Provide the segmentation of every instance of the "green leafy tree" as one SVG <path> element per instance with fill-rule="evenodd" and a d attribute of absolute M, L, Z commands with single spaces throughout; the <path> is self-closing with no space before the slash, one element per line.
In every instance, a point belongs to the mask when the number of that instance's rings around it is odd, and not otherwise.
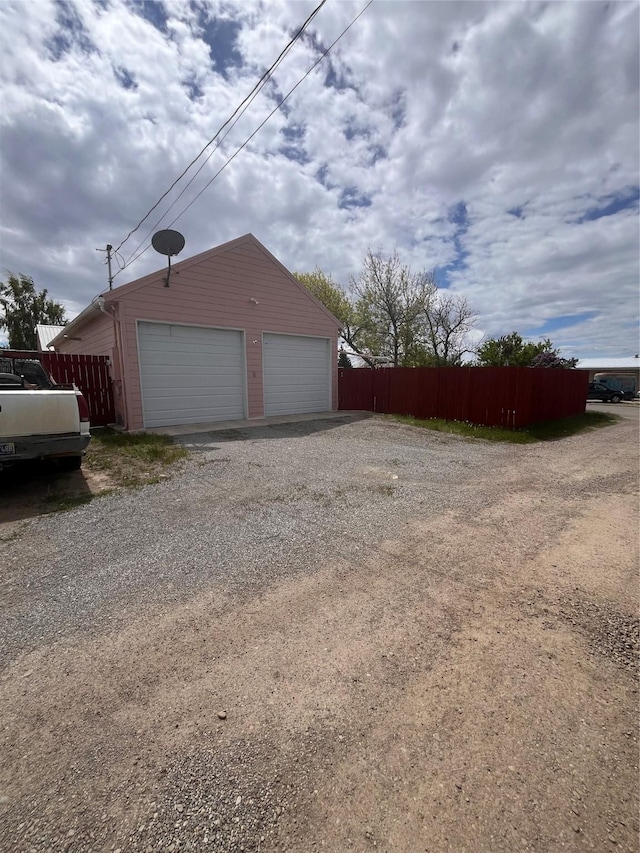
<path fill-rule="evenodd" d="M 397 250 L 389 255 L 367 249 L 359 276 L 351 279 L 351 295 L 318 268 L 312 273 L 295 273 L 296 277 L 342 322 L 341 336 L 351 349 L 373 368 L 380 363 L 380 358 L 387 359 L 396 366 L 460 365 L 464 353 L 472 351 L 467 345 L 468 335 L 475 323 L 476 317 L 463 297 L 438 291 L 433 273 L 417 273 L 401 261 Z"/>
<path fill-rule="evenodd" d="M 535 358 L 542 353 L 552 351 L 551 341 L 547 339 L 536 343 L 526 341 L 515 331 L 499 338 L 489 339 L 479 346 L 477 353 L 479 366 L 530 366 Z"/>
<path fill-rule="evenodd" d="M 479 366 L 523 366 L 546 367 L 574 367 L 578 359 L 563 359 L 560 355 L 558 350 L 554 349 L 552 342 L 548 338 L 538 342 L 525 342 L 519 334 L 515 331 L 507 335 L 486 341 L 479 347 L 477 353 Z"/>
<path fill-rule="evenodd" d="M 345 350 L 341 348 L 339 352 L 338 367 L 343 368 L 352 368 L 353 366 Z"/>
<path fill-rule="evenodd" d="M 297 272 L 293 274 L 342 324 L 340 335 L 353 351 L 361 355 L 366 360 L 364 353 L 364 346 L 361 342 L 362 331 L 357 321 L 354 305 L 342 287 L 317 267 L 312 273 Z M 350 362 L 347 366 L 352 366 Z"/>
<path fill-rule="evenodd" d="M 9 273 L 7 282 L 0 282 L 0 328 L 7 331 L 9 348 L 23 350 L 33 350 L 37 349 L 36 324 L 62 325 L 66 323 L 65 309 L 61 304 L 47 298 L 47 289 L 37 292 L 32 278 L 21 273 L 17 275 Z"/>
<path fill-rule="evenodd" d="M 329 276 L 323 273 L 320 269 L 316 268 L 312 273 L 295 272 L 294 276 L 343 324 L 347 324 L 351 318 L 352 306 L 349 299 L 343 289 Z"/>

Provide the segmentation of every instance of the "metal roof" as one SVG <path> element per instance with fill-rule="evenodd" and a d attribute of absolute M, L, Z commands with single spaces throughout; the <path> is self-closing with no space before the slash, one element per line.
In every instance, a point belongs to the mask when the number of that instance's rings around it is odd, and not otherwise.
<path fill-rule="evenodd" d="M 39 324 L 36 327 L 36 332 L 39 345 L 42 350 L 47 349 L 49 345 L 53 340 L 64 328 L 64 326 Z"/>
<path fill-rule="evenodd" d="M 576 367 L 580 369 L 599 370 L 640 370 L 640 357 L 624 357 L 622 358 L 590 358 L 578 360 Z"/>

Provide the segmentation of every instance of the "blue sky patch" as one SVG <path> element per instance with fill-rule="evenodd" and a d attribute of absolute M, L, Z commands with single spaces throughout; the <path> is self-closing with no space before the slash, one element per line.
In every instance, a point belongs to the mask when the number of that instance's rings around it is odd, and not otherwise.
<path fill-rule="evenodd" d="M 150 23 L 163 34 L 167 34 L 167 29 L 168 15 L 164 3 L 159 0 L 134 0 L 132 7 L 135 12 Z"/>
<path fill-rule="evenodd" d="M 606 196 L 600 200 L 598 204 L 586 211 L 577 221 L 579 223 L 596 220 L 608 216 L 613 215 L 623 210 L 638 208 L 640 197 L 640 187 L 634 186 L 613 195 Z"/>
<path fill-rule="evenodd" d="M 323 61 L 327 63 L 324 84 L 326 87 L 330 87 L 338 91 L 343 91 L 354 88 L 349 83 L 346 76 L 342 71 L 338 71 L 329 56 Z"/>
<path fill-rule="evenodd" d="M 522 206 L 517 206 L 507 210 L 507 213 L 514 217 L 518 219 L 523 219 L 525 218 Z"/>
<path fill-rule="evenodd" d="M 305 127 L 303 123 L 299 125 L 290 125 L 281 129 L 281 133 L 284 138 L 284 143 L 279 149 L 282 154 L 289 159 L 295 161 L 304 165 L 310 161 L 304 146 Z"/>
<path fill-rule="evenodd" d="M 114 73 L 122 87 L 129 90 L 132 89 L 137 89 L 137 83 L 135 79 L 126 69 L 114 67 Z"/>
<path fill-rule="evenodd" d="M 595 311 L 589 311 L 571 315 L 560 315 L 549 319 L 540 326 L 536 328 L 532 328 L 525 331 L 525 335 L 536 336 L 542 336 L 551 334 L 561 329 L 581 323 L 592 319 L 599 314 Z"/>
<path fill-rule="evenodd" d="M 218 18 L 202 23 L 202 38 L 208 46 L 213 66 L 215 70 L 227 79 L 229 75 L 229 70 L 242 65 L 243 59 L 236 46 L 237 37 L 243 25 L 236 21 L 220 19 Z"/>
<path fill-rule="evenodd" d="M 338 204 L 340 209 L 350 209 L 360 207 L 369 207 L 372 203 L 371 199 L 365 194 L 361 193 L 356 187 L 351 186 L 344 189 L 341 194 Z"/>
<path fill-rule="evenodd" d="M 195 78 L 191 78 L 186 80 L 181 83 L 186 89 L 188 93 L 190 100 L 193 101 L 197 100 L 203 97 L 204 91 Z"/>
<path fill-rule="evenodd" d="M 459 230 L 467 231 L 468 223 L 467 207 L 465 201 L 461 201 L 449 209 L 448 217 L 449 221 L 457 225 Z"/>
<path fill-rule="evenodd" d="M 281 146 L 279 150 L 287 159 L 297 162 L 303 165 L 311 161 L 304 148 L 293 144 L 286 144 Z"/>
<path fill-rule="evenodd" d="M 379 144 L 374 144 L 369 146 L 369 150 L 371 157 L 371 165 L 373 165 L 380 160 L 387 159 L 388 155 L 388 150 L 383 146 Z"/>
<path fill-rule="evenodd" d="M 90 39 L 76 10 L 70 3 L 60 0 L 56 5 L 56 21 L 60 30 L 45 44 L 53 61 L 58 61 L 72 49 L 74 45 L 78 46 L 82 52 L 89 54 L 97 52 L 97 47 Z"/>
<path fill-rule="evenodd" d="M 406 118 L 406 111 L 405 92 L 399 91 L 390 108 L 390 115 L 396 130 L 399 130 L 404 125 Z"/>
<path fill-rule="evenodd" d="M 455 258 L 451 263 L 439 268 L 435 272 L 436 282 L 438 286 L 446 289 L 450 285 L 450 281 L 449 277 L 450 273 L 458 271 L 465 268 L 468 255 L 468 252 L 463 248 L 461 240 L 468 229 L 469 223 L 467 208 L 465 201 L 460 201 L 449 208 L 447 217 L 448 221 L 456 225 L 456 231 L 452 239 L 455 249 Z"/>
<path fill-rule="evenodd" d="M 325 163 L 318 169 L 315 175 L 316 179 L 320 183 L 327 189 L 330 189 L 330 185 L 328 181 L 328 165 Z"/>
<path fill-rule="evenodd" d="M 304 125 L 290 125 L 281 129 L 281 132 L 284 138 L 287 142 L 293 142 L 298 141 L 304 138 L 305 130 Z"/>

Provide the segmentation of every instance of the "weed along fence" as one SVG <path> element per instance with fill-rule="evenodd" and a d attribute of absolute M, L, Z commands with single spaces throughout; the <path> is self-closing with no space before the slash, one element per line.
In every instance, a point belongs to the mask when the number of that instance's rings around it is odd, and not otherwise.
<path fill-rule="evenodd" d="M 38 360 L 56 384 L 75 384 L 86 399 L 90 414 L 90 421 L 93 426 L 102 426 L 115 422 L 115 415 L 112 382 L 109 371 L 109 360 L 107 356 L 76 355 L 51 352 L 4 350 L 0 350 L 0 359 L 8 359 L 13 363 L 15 372 L 21 373 L 21 362 Z"/>
<path fill-rule="evenodd" d="M 366 410 L 380 413 L 409 415 L 421 419 L 437 418 L 518 429 L 534 423 L 571 416 L 585 412 L 588 378 L 586 372 L 568 369 L 509 367 L 436 367 L 432 368 L 339 369 L 339 410 Z"/>

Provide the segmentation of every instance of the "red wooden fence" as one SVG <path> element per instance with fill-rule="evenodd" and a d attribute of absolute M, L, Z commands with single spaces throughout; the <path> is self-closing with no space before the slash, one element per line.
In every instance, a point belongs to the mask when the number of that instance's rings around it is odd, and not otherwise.
<path fill-rule="evenodd" d="M 422 419 L 439 418 L 490 426 L 500 426 L 517 429 L 533 423 L 584 413 L 587 393 L 588 372 L 575 370 L 511 367 L 444 367 L 430 368 L 339 369 L 339 410 L 365 410 L 391 414 L 403 414 Z"/>
<path fill-rule="evenodd" d="M 109 371 L 109 358 L 105 356 L 76 355 L 51 352 L 21 351 L 0 349 L 0 357 L 15 360 L 38 360 L 56 384 L 75 384 L 83 394 L 89 407 L 91 426 L 102 426 L 115 422 L 115 415 L 112 382 Z"/>

